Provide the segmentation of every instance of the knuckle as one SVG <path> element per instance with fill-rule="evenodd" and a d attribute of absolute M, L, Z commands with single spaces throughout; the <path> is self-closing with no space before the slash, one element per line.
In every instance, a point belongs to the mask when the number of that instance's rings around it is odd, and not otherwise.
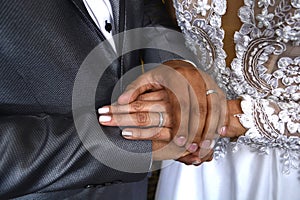
<path fill-rule="evenodd" d="M 172 118 L 169 113 L 166 113 L 164 117 L 165 117 L 164 122 L 164 126 L 171 127 L 173 126 L 173 122 Z"/>
<path fill-rule="evenodd" d="M 135 133 L 135 137 L 140 138 L 143 136 L 142 131 L 141 129 L 136 129 Z"/>
<path fill-rule="evenodd" d="M 165 109 L 164 111 L 168 113 L 170 113 L 172 110 L 172 106 L 170 102 L 165 102 L 164 110 Z"/>
<path fill-rule="evenodd" d="M 185 74 L 187 70 L 187 68 L 181 67 L 176 67 L 176 71 L 182 74 Z"/>
<path fill-rule="evenodd" d="M 141 101 L 145 100 L 145 94 L 138 96 L 138 100 Z"/>
<path fill-rule="evenodd" d="M 125 123 L 127 123 L 126 119 L 119 115 L 115 115 L 117 114 L 113 115 L 113 118 L 112 116 L 113 122 L 114 120 L 117 125 L 121 125 Z"/>
<path fill-rule="evenodd" d="M 149 124 L 150 120 L 149 114 L 147 113 L 136 113 L 136 118 L 138 127 L 139 126 L 145 126 Z"/>
<path fill-rule="evenodd" d="M 135 82 L 132 82 L 131 84 L 126 87 L 125 91 L 132 90 L 137 88 L 137 84 L 136 86 Z"/>
<path fill-rule="evenodd" d="M 154 128 L 152 134 L 152 138 L 154 139 L 158 139 L 162 137 L 162 132 L 158 129 L 160 128 Z"/>
<path fill-rule="evenodd" d="M 143 101 L 136 101 L 132 103 L 131 102 L 130 106 L 132 110 L 137 111 L 141 111 L 144 107 L 144 103 L 141 102 Z"/>
<path fill-rule="evenodd" d="M 112 107 L 111 105 L 111 110 L 115 113 L 119 113 L 121 109 L 120 108 L 118 105 L 113 105 Z"/>
<path fill-rule="evenodd" d="M 162 90 L 158 92 L 156 93 L 158 94 L 156 94 L 158 98 L 164 99 L 165 95 L 164 91 Z"/>
<path fill-rule="evenodd" d="M 172 139 L 171 134 L 171 130 L 169 129 L 167 129 L 166 134 L 166 138 L 164 138 L 168 141 L 171 141 Z"/>

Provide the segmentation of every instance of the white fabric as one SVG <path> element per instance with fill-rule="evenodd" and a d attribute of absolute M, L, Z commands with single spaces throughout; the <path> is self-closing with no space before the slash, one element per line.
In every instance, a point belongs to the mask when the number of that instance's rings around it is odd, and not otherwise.
<path fill-rule="evenodd" d="M 214 160 L 197 167 L 193 166 L 189 166 L 173 161 L 164 161 L 163 165 L 168 167 L 162 169 L 156 193 L 156 200 L 300 200 L 300 175 L 297 170 L 293 170 L 287 175 L 282 173 L 282 165 L 279 158 L 281 153 L 277 150 L 270 151 L 270 155 L 261 155 L 252 152 L 244 145 L 238 152 L 234 153 L 228 151 L 225 157 L 218 160 Z"/>
<path fill-rule="evenodd" d="M 300 200 L 300 115 L 300 28 L 300 0 L 244 0 L 244 4 L 239 10 L 238 15 L 243 25 L 234 35 L 235 50 L 236 56 L 231 63 L 231 71 L 225 63 L 226 53 L 223 47 L 223 41 L 225 32 L 222 27 L 222 18 L 226 11 L 226 3 L 235 3 L 231 0 L 173 0 L 176 10 L 177 22 L 185 37 L 187 46 L 195 53 L 204 69 L 215 77 L 220 87 L 225 90 L 228 98 L 249 95 L 254 101 L 242 106 L 245 116 L 241 116 L 249 130 L 246 135 L 238 138 L 237 142 L 231 143 L 225 139 L 220 140 L 215 150 L 214 160 L 198 167 L 181 164 L 177 162 L 163 169 L 161 173 L 156 194 L 156 200 Z M 164 166 L 170 164 L 165 161 Z M 294 137 L 289 135 L 294 133 Z"/>
<path fill-rule="evenodd" d="M 108 32 L 105 28 L 106 22 L 104 21 L 107 21 L 107 23 L 111 23 L 113 27 L 113 19 L 112 8 L 110 3 L 109 0 L 83 0 L 84 4 L 89 14 L 95 23 L 101 31 L 105 37 L 110 43 L 114 50 L 116 51 L 114 41 L 110 38 L 112 38 L 112 31 Z"/>

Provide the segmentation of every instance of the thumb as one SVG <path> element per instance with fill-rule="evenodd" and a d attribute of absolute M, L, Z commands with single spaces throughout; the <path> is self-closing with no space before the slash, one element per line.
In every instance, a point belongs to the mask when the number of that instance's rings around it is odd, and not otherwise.
<path fill-rule="evenodd" d="M 127 86 L 125 91 L 121 95 L 118 99 L 118 103 L 121 104 L 128 104 L 136 100 L 137 100 L 138 96 L 146 92 L 151 91 L 161 90 L 164 87 L 154 78 L 153 73 L 155 69 L 144 74 L 137 78 L 137 79 Z"/>
<path fill-rule="evenodd" d="M 224 137 L 229 137 L 231 138 L 238 137 L 245 134 L 247 130 L 247 129 L 242 126 L 239 120 L 238 115 L 243 113 L 241 108 L 240 105 L 240 100 L 238 99 L 234 100 L 228 100 L 227 104 L 228 106 L 228 117 L 227 115 L 228 121 L 227 126 L 222 127 L 220 131 L 220 135 Z"/>

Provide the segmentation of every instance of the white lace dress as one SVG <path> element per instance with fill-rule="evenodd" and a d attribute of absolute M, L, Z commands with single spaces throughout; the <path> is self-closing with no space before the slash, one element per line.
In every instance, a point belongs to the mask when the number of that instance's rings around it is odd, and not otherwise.
<path fill-rule="evenodd" d="M 242 23 L 239 31 L 234 34 L 234 40 L 236 54 L 229 69 L 225 62 L 226 54 L 223 48 L 224 31 L 222 27 L 222 17 L 226 12 L 227 0 L 174 0 L 177 20 L 186 39 L 187 46 L 196 54 L 205 70 L 214 76 L 218 83 L 227 93 L 228 98 L 243 97 L 242 106 L 243 114 L 238 116 L 242 125 L 249 130 L 235 142 L 231 142 L 227 139 L 220 139 L 215 148 L 214 160 L 197 167 L 189 166 L 173 161 L 164 161 L 156 194 L 156 200 L 191 200 L 195 199 L 212 200 L 300 200 L 300 61 L 300 0 L 244 0 L 244 5 L 239 10 L 239 17 Z"/>

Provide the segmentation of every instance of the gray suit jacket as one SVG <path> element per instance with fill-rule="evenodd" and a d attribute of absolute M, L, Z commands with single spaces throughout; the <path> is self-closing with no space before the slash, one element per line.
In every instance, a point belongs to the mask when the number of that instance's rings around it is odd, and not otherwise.
<path fill-rule="evenodd" d="M 139 181 L 145 178 L 148 173 L 128 173 L 116 170 L 104 165 L 92 156 L 82 144 L 75 129 L 72 113 L 72 90 L 77 72 L 81 64 L 92 49 L 105 39 L 88 14 L 81 0 L 1 0 L 0 13 L 0 148 L 1 155 L 0 164 L 0 199 L 20 197 L 24 199 L 58 199 L 70 196 L 75 199 L 77 193 L 79 199 L 87 196 L 90 190 L 93 194 L 92 198 L 98 196 L 105 200 L 104 188 L 110 185 Z M 115 22 L 114 33 L 139 27 L 162 25 L 168 26 L 169 20 L 164 17 L 166 14 L 160 1 L 123 0 L 117 1 L 111 0 Z M 94 113 L 98 107 L 111 103 L 111 93 L 116 83 L 122 75 L 131 68 L 140 64 L 140 58 L 152 58 L 156 62 L 177 58 L 174 55 L 155 51 L 138 50 L 120 57 L 107 69 L 100 81 L 96 94 Z M 116 145 L 130 152 L 151 152 L 151 143 L 144 141 L 130 141 L 122 139 L 119 128 L 103 128 L 110 140 Z M 151 162 L 151 153 L 141 159 L 130 159 L 125 164 L 133 166 L 137 165 L 148 170 Z M 108 190 L 111 194 L 120 191 L 122 187 L 109 186 Z M 90 116 L 86 116 L 87 131 L 91 131 L 88 127 Z M 108 49 L 105 53 L 109 56 L 112 52 Z M 111 145 L 110 152 L 114 149 Z"/>

